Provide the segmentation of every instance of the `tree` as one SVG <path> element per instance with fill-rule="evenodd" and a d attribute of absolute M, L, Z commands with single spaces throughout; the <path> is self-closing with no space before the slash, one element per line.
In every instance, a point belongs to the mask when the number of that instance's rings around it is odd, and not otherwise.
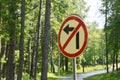
<path fill-rule="evenodd" d="M 14 55 L 15 51 L 15 43 L 16 45 L 15 41 L 16 43 L 15 38 L 16 24 L 16 20 L 15 22 L 16 18 L 16 12 L 15 14 L 16 10 L 16 4 L 17 4 L 15 0 L 13 1 L 10 0 L 8 6 L 8 10 L 10 19 L 8 19 L 8 28 L 9 40 L 8 44 L 9 44 L 8 59 L 7 64 L 6 80 L 14 80 L 14 76 L 15 64 L 14 58 L 16 57 Z"/>
<path fill-rule="evenodd" d="M 35 70 L 34 75 L 35 80 L 36 80 L 37 67 L 38 59 L 38 55 L 39 49 L 38 51 L 39 44 L 39 40 L 40 34 L 39 36 L 40 32 L 40 25 L 41 19 L 40 21 L 41 17 L 41 13 L 42 5 L 42 0 L 40 0 L 39 4 L 40 2 L 39 8 L 38 21 L 37 20 L 36 31 L 36 43 L 35 41 L 36 45 L 35 52 L 36 52 L 35 57 L 35 68 L 34 72 Z"/>
<path fill-rule="evenodd" d="M 25 21 L 25 0 L 22 0 L 21 3 L 21 29 L 20 33 L 21 31 L 20 37 L 19 50 L 20 51 L 19 55 L 19 59 L 18 72 L 17 80 L 22 80 L 22 73 L 23 69 L 24 55 L 24 35 Z"/>
<path fill-rule="evenodd" d="M 65 61 L 65 67 L 67 73 L 68 70 L 68 58 L 66 56 Z"/>
<path fill-rule="evenodd" d="M 107 74 L 109 72 L 108 67 L 108 36 L 107 32 L 105 32 L 106 44 L 106 62 Z M 108 9 L 108 5 L 107 0 L 105 2 L 106 7 L 105 5 L 105 7 L 106 11 L 105 9 L 105 28 L 107 28 L 107 21 Z"/>
<path fill-rule="evenodd" d="M 47 80 L 47 76 L 48 64 L 48 53 L 49 53 L 48 49 L 48 45 L 49 41 L 48 43 L 49 37 L 49 35 L 50 31 L 49 33 L 50 29 L 50 10 L 51 4 L 51 0 L 46 0 L 46 4 L 45 17 L 45 23 L 44 34 L 43 39 L 43 43 L 42 47 L 43 45 L 42 52 L 42 65 L 41 76 L 41 80 Z"/>
<path fill-rule="evenodd" d="M 1 80 L 1 73 L 2 75 L 1 70 L 2 72 L 1 67 L 1 56 L 0 59 L 0 80 Z M 0 33 L 1 31 L 2 22 L 1 19 L 1 13 L 0 14 Z M 1 54 L 1 35 L 0 37 L 0 56 Z M 2 6 L 1 2 L 0 5 L 0 12 L 1 12 Z"/>
<path fill-rule="evenodd" d="M 53 56 L 55 55 L 51 54 L 54 52 L 56 45 L 56 40 L 57 42 L 56 37 L 57 37 L 56 33 L 54 29 L 51 29 L 50 31 L 50 35 L 49 46 L 50 44 L 49 48 L 50 46 L 49 52 L 50 56 L 49 54 L 50 58 L 51 70 L 51 72 L 55 73 L 55 68 Z"/>
<path fill-rule="evenodd" d="M 107 44 L 106 47 L 107 51 L 105 52 L 107 53 L 106 56 L 106 61 L 108 61 L 112 60 L 113 64 L 113 69 L 114 71 L 115 64 L 116 62 L 116 68 L 118 71 L 118 64 L 119 50 L 119 46 L 120 48 L 119 43 L 120 37 L 119 39 L 118 35 L 120 31 L 119 27 L 118 29 L 120 22 L 119 24 L 120 17 L 119 12 L 120 14 L 119 8 L 120 10 L 119 4 L 120 4 L 119 0 L 111 1 L 113 0 L 103 0 L 103 6 L 104 8 L 102 10 L 103 14 L 105 14 L 105 23 L 106 21 L 105 26 L 106 40 L 107 40 L 106 43 Z M 112 59 L 109 58 L 110 54 L 112 57 Z M 108 67 L 107 65 L 107 69 L 108 71 Z M 108 52 L 109 49 L 109 54 Z M 109 63 L 111 62 L 106 62 Z M 105 7 L 105 11 L 104 9 Z M 112 36 L 112 40 L 111 38 Z"/>

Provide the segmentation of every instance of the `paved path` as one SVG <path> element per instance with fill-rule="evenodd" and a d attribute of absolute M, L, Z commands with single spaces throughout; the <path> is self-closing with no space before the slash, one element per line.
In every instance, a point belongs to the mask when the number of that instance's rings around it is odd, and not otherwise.
<path fill-rule="evenodd" d="M 77 74 L 77 80 L 83 80 L 83 78 L 90 76 L 92 76 L 98 74 L 106 73 L 106 70 L 97 70 L 99 71 L 88 72 L 80 74 Z M 59 80 L 73 80 L 72 77 L 73 76 L 66 76 L 66 77 L 58 79 Z M 112 71 L 112 69 L 109 69 L 109 71 Z"/>

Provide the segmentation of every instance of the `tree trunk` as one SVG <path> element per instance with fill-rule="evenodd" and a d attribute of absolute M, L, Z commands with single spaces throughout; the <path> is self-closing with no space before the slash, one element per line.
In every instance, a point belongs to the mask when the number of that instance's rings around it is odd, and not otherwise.
<path fill-rule="evenodd" d="M 22 74 L 23 68 L 24 54 L 24 31 L 25 25 L 24 27 L 25 17 L 25 0 L 22 0 L 21 5 L 21 29 L 20 33 L 21 31 L 20 38 L 19 51 L 20 51 L 19 56 L 19 60 L 18 71 L 17 80 L 22 80 Z"/>
<path fill-rule="evenodd" d="M 60 51 L 58 47 L 58 76 L 60 76 L 60 62 L 61 64 L 60 59 Z"/>
<path fill-rule="evenodd" d="M 119 33 L 120 35 L 120 30 L 119 26 L 117 26 L 115 31 L 116 33 L 116 70 L 118 70 L 118 64 L 119 58 L 118 60 L 119 56 L 119 42 L 120 44 L 119 40 L 120 42 L 119 38 L 120 40 Z M 117 3 L 116 6 L 117 7 L 115 12 L 116 14 L 115 13 L 116 17 L 117 18 L 119 18 L 119 8 L 120 10 L 119 6 L 120 2 L 119 4 L 119 0 L 117 0 L 116 3 Z M 120 25 L 120 24 L 119 20 L 118 20 L 116 25 Z M 117 19 L 116 19 L 116 20 L 117 20 Z"/>
<path fill-rule="evenodd" d="M 0 43 L 1 47 L 0 50 L 1 48 L 0 53 L 0 60 L 5 53 L 6 51 L 6 44 L 5 39 L 1 38 L 1 45 Z"/>
<path fill-rule="evenodd" d="M 1 57 L 0 60 L 0 80 L 1 80 L 1 73 L 2 75 L 1 71 L 2 71 L 1 67 L 2 63 L 1 62 Z M 1 54 L 1 36 L 0 38 L 0 56 Z"/>
<path fill-rule="evenodd" d="M 68 59 L 69 58 L 65 57 L 65 67 L 66 73 L 68 70 Z"/>
<path fill-rule="evenodd" d="M 8 56 L 8 52 L 9 46 L 4 40 L 3 38 L 2 41 L 2 51 L 1 51 L 4 55 L 5 53 L 5 59 L 6 63 L 3 63 L 2 66 L 2 73 L 1 71 L 2 75 L 3 79 L 6 75 L 7 64 L 7 60 L 6 60 Z"/>
<path fill-rule="evenodd" d="M 52 55 L 52 51 L 50 52 L 51 60 L 51 72 L 55 73 L 55 70 L 54 63 Z"/>
<path fill-rule="evenodd" d="M 15 33 L 16 29 L 15 31 L 16 27 L 16 20 L 15 22 L 16 18 L 16 12 L 15 14 L 16 10 L 16 1 L 14 0 L 15 1 L 10 1 L 9 4 L 8 9 L 9 7 L 9 12 L 7 13 L 11 16 L 10 19 L 8 19 L 9 30 L 8 28 L 9 35 L 9 44 L 8 42 L 9 46 L 8 58 L 7 69 L 6 76 L 6 80 L 14 80 L 14 76 L 15 64 L 14 58 L 16 57 L 14 56 L 15 50 L 15 41 L 16 43 L 15 39 L 16 41 L 15 37 Z"/>
<path fill-rule="evenodd" d="M 1 73 L 2 75 L 1 70 L 2 72 L 1 68 L 1 64 L 2 66 L 1 61 L 1 57 L 0 59 L 0 80 L 1 80 Z M 1 54 L 1 35 L 0 37 L 0 56 Z M 1 14 L 0 17 L 0 32 L 1 30 L 1 24 L 2 26 L 1 18 Z M 2 6 L 1 2 L 0 5 L 0 11 L 1 13 Z"/>
<path fill-rule="evenodd" d="M 14 80 L 14 73 L 15 65 L 14 58 L 15 46 L 15 42 L 14 38 L 15 40 L 14 36 L 15 34 L 13 30 L 10 30 L 10 38 L 9 42 L 10 40 L 9 46 L 10 46 L 8 55 L 8 59 L 7 70 L 7 75 L 6 80 Z M 14 25 L 15 24 L 9 23 L 9 24 L 13 24 L 11 25 L 10 25 L 12 29 L 14 27 L 12 25 Z"/>
<path fill-rule="evenodd" d="M 0 64 L 0 80 L 1 80 L 1 70 L 2 72 L 1 67 L 1 61 Z"/>
<path fill-rule="evenodd" d="M 116 33 L 116 70 L 118 70 L 118 51 L 119 51 L 118 47 L 119 43 L 118 38 L 118 33 Z"/>
<path fill-rule="evenodd" d="M 118 51 L 116 54 L 116 70 L 118 70 Z"/>
<path fill-rule="evenodd" d="M 40 2 L 39 8 L 38 21 L 37 20 L 36 31 L 36 46 L 35 51 L 36 49 L 35 53 L 36 51 L 35 56 L 35 69 L 34 72 L 35 70 L 34 75 L 35 80 L 36 80 L 37 69 L 38 57 L 38 50 L 39 44 L 39 40 L 40 34 L 39 36 L 40 32 L 40 28 L 41 16 L 41 10 L 42 4 L 42 0 L 40 0 L 39 4 Z"/>
<path fill-rule="evenodd" d="M 64 67 L 65 65 L 64 61 L 65 62 L 64 58 L 65 58 L 62 54 L 61 59 L 61 65 L 60 65 L 63 71 L 65 71 Z"/>
<path fill-rule="evenodd" d="M 31 55 L 31 59 L 30 72 L 30 77 L 33 78 L 34 76 L 34 61 L 35 49 L 34 50 L 35 45 L 34 43 L 33 50 L 33 51 Z"/>
<path fill-rule="evenodd" d="M 45 18 L 45 26 L 43 39 L 43 43 L 42 47 L 43 45 L 42 53 L 43 51 L 42 58 L 42 67 L 41 76 L 41 80 L 47 80 L 47 76 L 48 66 L 48 55 L 49 51 L 48 48 L 49 40 L 48 42 L 49 38 L 49 35 L 50 31 L 49 33 L 50 29 L 50 10 L 51 4 L 51 0 L 46 0 L 46 5 Z"/>
<path fill-rule="evenodd" d="M 27 59 L 28 63 L 28 72 L 27 70 L 28 74 L 30 74 L 31 64 L 31 59 L 30 61 L 31 57 L 31 38 L 29 36 L 28 43 L 28 50 L 27 48 L 28 56 L 28 61 Z"/>
<path fill-rule="evenodd" d="M 113 39 L 114 37 L 114 43 L 113 41 L 114 45 L 113 43 L 114 47 L 113 52 L 113 58 L 112 56 L 113 62 L 113 72 L 115 68 L 115 62 L 116 58 L 115 60 L 116 56 L 116 33 L 114 31 L 113 35 L 114 35 Z"/>
<path fill-rule="evenodd" d="M 1 65 L 2 67 L 1 58 L 0 56 L 0 79 L 1 80 L 1 78 L 2 72 L 1 74 L 2 70 L 1 67 L 2 69 Z M 1 47 L 2 49 L 1 45 L 2 47 L 1 42 L 1 35 L 0 38 L 0 54 L 1 56 Z M 1 19 L 0 21 L 1 22 Z M 1 23 L 0 24 L 1 26 Z"/>
<path fill-rule="evenodd" d="M 116 61 L 115 57 L 116 55 L 115 50 L 114 48 L 113 59 L 112 57 L 113 61 L 113 72 L 115 68 L 115 59 Z"/>
<path fill-rule="evenodd" d="M 55 70 L 53 57 L 52 55 L 54 42 L 53 38 L 53 34 L 51 30 L 50 37 L 51 35 L 50 42 L 50 55 L 51 67 L 51 72 L 55 73 Z"/>
<path fill-rule="evenodd" d="M 106 43 L 106 62 L 107 74 L 109 72 L 108 69 L 108 35 L 106 31 L 105 35 Z"/>
<path fill-rule="evenodd" d="M 106 31 L 105 33 L 106 45 L 106 62 L 107 74 L 109 72 L 108 67 L 108 35 Z M 108 11 L 107 13 L 108 9 L 107 10 L 108 6 L 107 2 L 106 0 L 106 4 L 105 17 L 105 28 L 107 28 L 107 17 Z"/>

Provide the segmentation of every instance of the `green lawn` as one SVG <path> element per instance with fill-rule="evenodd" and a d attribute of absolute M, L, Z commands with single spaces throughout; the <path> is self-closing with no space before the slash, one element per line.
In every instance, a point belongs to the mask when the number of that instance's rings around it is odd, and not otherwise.
<path fill-rule="evenodd" d="M 120 69 L 119 71 L 109 72 L 108 74 L 106 73 L 93 76 L 88 77 L 83 80 L 120 80 Z"/>
<path fill-rule="evenodd" d="M 48 73 L 48 80 L 58 80 L 56 79 L 60 78 L 64 76 L 59 76 L 55 74 L 51 73 Z"/>
<path fill-rule="evenodd" d="M 63 77 L 61 76 L 57 76 L 57 75 L 52 73 L 48 73 L 48 80 L 58 80 L 56 79 Z M 23 76 L 23 80 L 31 80 L 28 74 L 26 73 L 24 73 Z M 40 80 L 40 74 L 37 75 L 37 80 Z"/>
<path fill-rule="evenodd" d="M 48 80 L 58 80 L 56 79 L 61 78 L 65 76 L 72 75 L 72 72 L 61 72 L 61 76 L 56 75 L 58 74 L 48 73 Z M 85 72 L 89 72 L 97 70 L 100 70 L 105 68 L 106 67 L 102 65 L 99 65 L 95 66 L 85 67 Z M 82 73 L 82 68 L 78 69 L 77 71 L 78 75 L 80 73 Z"/>
<path fill-rule="evenodd" d="M 61 75 L 59 77 L 57 72 L 54 74 L 49 72 L 48 75 L 48 80 L 56 80 L 65 76 L 72 75 L 72 71 L 70 72 L 61 72 Z M 102 65 L 99 65 L 95 66 L 85 67 L 85 72 L 89 72 L 97 70 L 104 69 L 106 67 Z M 27 73 L 23 73 L 23 80 L 31 80 L 29 75 Z M 82 73 L 82 68 L 78 69 L 77 71 L 78 75 L 80 73 Z M 37 74 L 37 80 L 40 80 L 40 74 L 41 73 Z M 6 79 L 1 79 L 4 80 Z"/>
<path fill-rule="evenodd" d="M 97 66 L 92 66 L 86 67 L 84 68 L 84 72 L 92 72 L 93 71 L 105 69 L 105 66 L 101 65 L 95 65 Z M 77 73 L 82 73 L 82 68 L 80 69 L 79 70 L 78 68 Z"/>
<path fill-rule="evenodd" d="M 65 76 L 72 75 L 72 72 L 61 72 L 61 75 L 59 77 L 57 73 L 56 74 L 50 73 L 48 73 L 48 80 L 56 80 L 60 78 L 63 78 Z"/>
<path fill-rule="evenodd" d="M 72 75 L 72 72 L 61 72 L 61 75 L 60 76 L 56 75 L 58 74 L 48 73 L 48 80 L 58 80 L 56 79 L 61 78 L 65 76 Z M 105 68 L 105 66 L 101 65 L 95 65 L 97 66 L 93 66 L 85 67 L 85 72 L 89 72 L 97 70 L 100 70 Z M 82 73 L 82 68 L 78 69 L 77 71 L 78 75 L 80 73 Z"/>
<path fill-rule="evenodd" d="M 70 72 L 63 72 L 59 73 L 61 74 L 59 77 L 57 71 L 54 75 L 54 73 L 50 73 L 49 71 L 48 76 L 48 80 L 58 80 L 56 79 L 61 78 L 65 76 L 72 75 L 72 71 Z M 95 65 L 97 66 L 93 66 L 85 67 L 85 72 L 89 72 L 97 70 L 104 69 L 106 67 L 102 65 Z M 23 80 L 30 80 L 30 78 L 28 74 L 27 73 L 23 73 Z M 78 69 L 77 71 L 78 75 L 80 73 L 82 73 L 82 68 Z M 37 75 L 37 80 L 41 79 L 40 78 L 40 74 Z"/>

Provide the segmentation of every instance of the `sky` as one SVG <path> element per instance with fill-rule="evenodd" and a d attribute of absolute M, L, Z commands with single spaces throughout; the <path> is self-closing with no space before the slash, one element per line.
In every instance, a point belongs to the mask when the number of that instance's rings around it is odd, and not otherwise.
<path fill-rule="evenodd" d="M 102 1 L 101 3 L 101 0 L 85 0 L 87 4 L 87 7 L 89 7 L 89 9 L 87 17 L 87 21 L 92 22 L 94 21 L 98 23 L 98 27 L 97 28 L 103 29 L 104 27 L 104 23 L 105 25 L 104 21 L 104 17 L 101 13 L 99 9 L 100 9 Z"/>

